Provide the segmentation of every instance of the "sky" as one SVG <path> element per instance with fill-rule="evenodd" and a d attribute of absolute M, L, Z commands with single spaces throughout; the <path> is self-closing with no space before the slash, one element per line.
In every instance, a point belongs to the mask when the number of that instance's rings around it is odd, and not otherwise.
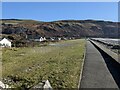
<path fill-rule="evenodd" d="M 5 19 L 30 19 L 42 21 L 49 21 L 66 20 L 85 20 L 90 19 L 97 20 L 114 21 L 118 21 L 118 3 L 116 2 L 3 2 L 2 5 L 2 18 Z"/>
<path fill-rule="evenodd" d="M 119 2 L 120 0 L 0 0 L 3 2 Z"/>

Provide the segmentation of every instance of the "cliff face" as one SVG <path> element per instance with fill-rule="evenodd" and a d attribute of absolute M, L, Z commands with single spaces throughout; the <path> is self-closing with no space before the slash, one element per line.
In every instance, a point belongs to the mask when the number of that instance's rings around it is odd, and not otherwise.
<path fill-rule="evenodd" d="M 7 21 L 9 21 L 9 20 L 3 20 L 4 23 L 2 23 L 2 34 L 9 35 L 19 35 L 19 36 L 24 38 L 26 36 L 29 38 L 36 38 L 41 36 L 50 37 L 115 37 L 113 38 L 118 37 L 118 33 L 120 30 L 120 26 L 119 28 L 118 23 L 114 22 L 103 21 L 87 20 L 66 20 L 50 22 L 41 22 L 33 21 L 32 23 L 32 20 L 27 21 L 27 19 L 24 23 L 22 20 L 18 22 L 16 21 L 18 23 L 14 24 L 16 23 L 12 24 L 10 24 L 10 21 L 9 24 L 6 24 Z M 15 20 L 12 20 L 11 23 L 14 21 L 15 23 Z"/>

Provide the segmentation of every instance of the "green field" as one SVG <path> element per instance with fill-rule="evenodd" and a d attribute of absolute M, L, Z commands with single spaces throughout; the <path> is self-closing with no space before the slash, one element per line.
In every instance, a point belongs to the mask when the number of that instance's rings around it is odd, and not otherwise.
<path fill-rule="evenodd" d="M 83 62 L 84 53 L 85 49 L 85 40 L 83 39 L 76 39 L 78 40 L 73 40 L 63 41 L 55 43 L 52 43 L 49 45 L 41 47 L 28 47 L 7 49 L 3 49 L 3 54 L 2 61 L 3 63 L 2 72 L 3 70 L 2 74 L 5 82 L 10 85 L 14 87 L 27 87 L 27 88 L 31 87 L 35 85 L 43 80 L 49 80 L 53 88 L 77 88 L 80 75 L 81 66 Z"/>

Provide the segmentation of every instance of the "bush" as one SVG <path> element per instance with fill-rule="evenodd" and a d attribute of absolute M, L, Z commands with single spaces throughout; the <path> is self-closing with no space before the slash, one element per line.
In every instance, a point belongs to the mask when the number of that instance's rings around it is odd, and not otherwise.
<path fill-rule="evenodd" d="M 15 40 L 13 36 L 8 36 L 7 38 L 11 40 Z"/>

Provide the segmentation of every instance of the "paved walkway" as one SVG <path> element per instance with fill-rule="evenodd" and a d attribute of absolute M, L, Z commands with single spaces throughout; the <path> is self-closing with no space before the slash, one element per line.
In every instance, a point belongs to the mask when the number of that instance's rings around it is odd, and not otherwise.
<path fill-rule="evenodd" d="M 82 79 L 80 84 L 80 88 L 118 88 L 117 84 L 116 83 L 108 69 L 106 64 L 102 56 L 98 50 L 93 46 L 93 44 L 88 41 L 87 42 L 87 46 L 86 57 L 84 65 Z"/>

